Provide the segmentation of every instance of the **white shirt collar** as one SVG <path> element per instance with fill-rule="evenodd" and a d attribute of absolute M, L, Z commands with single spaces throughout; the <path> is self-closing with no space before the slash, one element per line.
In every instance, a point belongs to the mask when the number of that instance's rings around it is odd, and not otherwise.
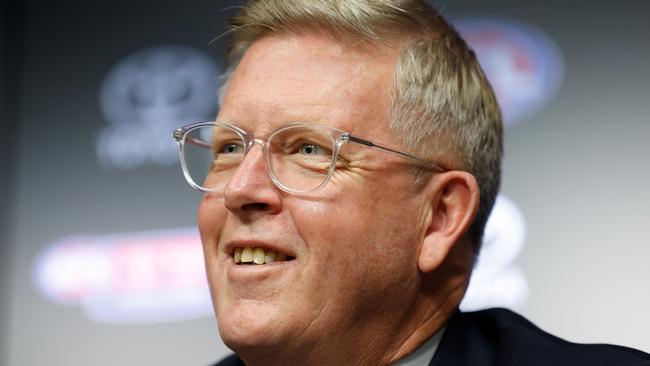
<path fill-rule="evenodd" d="M 404 358 L 395 363 L 394 366 L 428 366 L 433 358 L 441 340 L 443 334 L 447 326 L 445 326 L 432 336 L 422 345 L 412 353 L 408 355 Z"/>

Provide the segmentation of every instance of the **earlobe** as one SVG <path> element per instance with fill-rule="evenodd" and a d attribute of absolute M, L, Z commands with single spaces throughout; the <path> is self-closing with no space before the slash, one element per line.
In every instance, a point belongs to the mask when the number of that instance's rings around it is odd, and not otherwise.
<path fill-rule="evenodd" d="M 422 242 L 418 259 L 418 266 L 421 272 L 429 273 L 439 268 L 447 258 L 450 251 L 460 240 L 470 227 L 478 210 L 480 193 L 477 181 L 472 174 L 462 171 L 450 171 L 439 175 L 431 184 L 429 197 L 430 201 L 429 212 L 429 221 Z"/>

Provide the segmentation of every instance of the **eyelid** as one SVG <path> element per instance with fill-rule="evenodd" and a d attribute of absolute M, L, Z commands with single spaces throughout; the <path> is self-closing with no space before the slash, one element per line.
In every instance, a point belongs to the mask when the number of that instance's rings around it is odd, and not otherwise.
<path fill-rule="evenodd" d="M 280 145 L 284 148 L 299 149 L 306 145 L 312 145 L 324 150 L 325 151 L 330 152 L 333 150 L 329 147 L 327 145 L 317 142 L 312 139 L 307 138 L 303 137 L 300 137 L 290 141 L 287 141 Z"/>

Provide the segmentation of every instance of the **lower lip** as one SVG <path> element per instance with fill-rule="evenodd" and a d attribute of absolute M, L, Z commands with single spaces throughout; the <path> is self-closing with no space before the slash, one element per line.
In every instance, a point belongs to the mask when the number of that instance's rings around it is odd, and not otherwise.
<path fill-rule="evenodd" d="M 262 265 L 252 264 L 236 264 L 231 257 L 227 264 L 227 272 L 228 278 L 231 282 L 236 281 L 259 281 L 274 276 L 278 276 L 294 267 L 296 260 L 280 261 Z"/>

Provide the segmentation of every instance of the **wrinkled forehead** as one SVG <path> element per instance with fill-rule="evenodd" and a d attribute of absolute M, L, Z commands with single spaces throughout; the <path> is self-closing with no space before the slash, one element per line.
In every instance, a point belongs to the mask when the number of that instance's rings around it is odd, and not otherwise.
<path fill-rule="evenodd" d="M 254 42 L 246 52 L 232 74 L 223 98 L 219 118 L 233 122 L 246 129 L 274 129 L 291 122 L 313 122 L 355 132 L 355 130 L 388 125 L 390 99 L 398 53 L 395 49 L 344 42 L 329 36 L 310 33 L 280 33 L 266 36 Z"/>

